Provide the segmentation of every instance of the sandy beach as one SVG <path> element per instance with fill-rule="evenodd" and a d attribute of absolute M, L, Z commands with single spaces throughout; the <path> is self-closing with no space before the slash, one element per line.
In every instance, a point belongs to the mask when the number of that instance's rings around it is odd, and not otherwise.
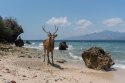
<path fill-rule="evenodd" d="M 68 61 L 64 63 L 61 63 L 55 62 L 59 59 L 54 58 L 55 64 L 54 66 L 50 65 L 47 65 L 47 63 L 43 61 L 42 51 L 34 49 L 24 48 L 23 47 L 21 48 L 13 46 L 4 45 L 0 44 L 0 83 L 6 83 L 13 80 L 17 82 L 15 83 L 125 83 L 125 78 L 124 80 L 125 74 L 125 70 L 121 69 L 115 68 L 113 70 L 105 72 L 106 71 L 98 71 L 86 68 L 83 61 L 83 65 L 76 63 L 69 63 Z"/>

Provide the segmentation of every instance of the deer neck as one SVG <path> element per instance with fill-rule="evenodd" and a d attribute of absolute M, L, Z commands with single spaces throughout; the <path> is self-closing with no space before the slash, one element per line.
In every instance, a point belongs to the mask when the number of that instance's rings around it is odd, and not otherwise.
<path fill-rule="evenodd" d="M 54 39 L 50 38 L 49 37 L 49 42 L 50 48 L 51 46 L 54 50 Z"/>

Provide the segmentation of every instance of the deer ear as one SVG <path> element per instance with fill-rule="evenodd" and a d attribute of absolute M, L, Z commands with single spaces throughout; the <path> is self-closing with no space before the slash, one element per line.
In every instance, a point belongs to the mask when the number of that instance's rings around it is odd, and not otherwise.
<path fill-rule="evenodd" d="M 56 37 L 59 35 L 55 34 L 55 38 Z"/>
<path fill-rule="evenodd" d="M 48 36 L 50 36 L 52 34 L 49 32 Z"/>

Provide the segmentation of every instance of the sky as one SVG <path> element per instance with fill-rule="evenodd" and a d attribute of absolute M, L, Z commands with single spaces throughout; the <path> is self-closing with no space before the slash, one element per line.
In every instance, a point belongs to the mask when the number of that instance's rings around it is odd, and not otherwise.
<path fill-rule="evenodd" d="M 45 26 L 46 31 L 51 32 L 53 33 L 55 30 L 54 25 L 57 25 L 59 29 L 58 30 L 57 32 L 58 36 L 56 39 L 63 39 L 74 36 L 84 35 L 96 32 L 98 32 L 106 30 L 114 31 L 125 32 L 125 0 L 0 0 L 0 16 L 4 17 L 2 18 L 11 17 L 17 20 L 18 23 L 23 27 L 24 33 L 21 34 L 22 39 L 27 40 L 42 40 L 46 38 L 47 36 L 47 34 L 42 30 L 42 26 Z"/>

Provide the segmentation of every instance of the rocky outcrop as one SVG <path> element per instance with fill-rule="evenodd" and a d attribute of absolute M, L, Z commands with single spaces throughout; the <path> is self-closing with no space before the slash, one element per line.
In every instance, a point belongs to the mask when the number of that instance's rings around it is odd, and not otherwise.
<path fill-rule="evenodd" d="M 19 39 L 16 40 L 15 43 L 16 46 L 20 47 L 24 46 L 24 43 L 20 36 L 19 35 Z"/>
<path fill-rule="evenodd" d="M 59 50 L 67 50 L 68 46 L 66 43 L 67 42 L 60 42 L 59 46 Z"/>
<path fill-rule="evenodd" d="M 97 47 L 93 47 L 89 49 L 84 51 L 82 54 L 82 57 L 84 61 L 86 66 L 89 68 L 97 70 L 109 70 L 111 66 L 115 64 L 113 60 L 114 59 L 112 59 L 110 54 L 105 52 L 103 49 Z"/>
<path fill-rule="evenodd" d="M 6 42 L 10 43 L 14 43 L 18 36 L 22 33 L 23 33 L 23 29 L 22 29 L 21 25 L 18 24 L 16 20 L 12 18 L 8 18 L 4 19 L 1 17 L 0 18 L 0 42 L 4 43 L 8 43 Z"/>

